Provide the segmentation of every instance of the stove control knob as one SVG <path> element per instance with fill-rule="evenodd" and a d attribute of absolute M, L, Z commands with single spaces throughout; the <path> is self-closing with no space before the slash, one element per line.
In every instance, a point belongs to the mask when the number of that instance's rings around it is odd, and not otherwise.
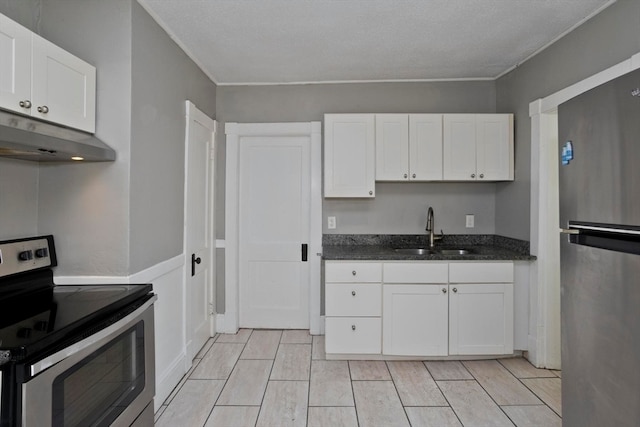
<path fill-rule="evenodd" d="M 34 326 L 34 329 L 37 331 L 47 331 L 48 327 L 48 322 L 46 321 L 37 321 Z"/>
<path fill-rule="evenodd" d="M 48 256 L 48 252 L 47 248 L 39 248 L 41 249 L 36 249 L 35 253 L 35 257 L 38 258 L 44 258 Z"/>
<path fill-rule="evenodd" d="M 31 250 L 25 250 L 27 251 L 23 251 L 18 254 L 18 259 L 21 261 L 27 261 L 33 259 L 33 251 Z"/>
<path fill-rule="evenodd" d="M 17 332 L 17 336 L 20 338 L 29 338 L 31 335 L 32 328 L 20 328 Z"/>

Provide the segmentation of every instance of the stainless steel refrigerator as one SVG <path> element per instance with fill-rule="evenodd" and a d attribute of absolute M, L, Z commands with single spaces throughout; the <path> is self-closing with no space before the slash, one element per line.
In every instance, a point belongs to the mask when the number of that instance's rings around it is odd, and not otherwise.
<path fill-rule="evenodd" d="M 559 106 L 559 140 L 561 159 L 559 167 L 560 187 L 561 268 L 562 404 L 563 427 L 607 426 L 626 427 L 640 427 L 640 70 L 636 70 L 578 96 Z"/>

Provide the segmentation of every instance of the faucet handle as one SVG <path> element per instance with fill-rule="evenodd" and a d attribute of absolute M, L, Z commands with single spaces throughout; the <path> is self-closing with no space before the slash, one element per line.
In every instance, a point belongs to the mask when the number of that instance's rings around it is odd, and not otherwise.
<path fill-rule="evenodd" d="M 434 235 L 434 240 L 442 240 L 444 236 L 443 230 L 441 229 L 440 235 Z"/>

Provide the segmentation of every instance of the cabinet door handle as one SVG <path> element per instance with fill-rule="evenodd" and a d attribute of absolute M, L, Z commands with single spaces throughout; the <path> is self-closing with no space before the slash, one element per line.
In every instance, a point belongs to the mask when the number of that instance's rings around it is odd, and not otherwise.
<path fill-rule="evenodd" d="M 477 176 L 475 174 L 471 174 L 471 178 L 475 178 Z"/>
<path fill-rule="evenodd" d="M 446 288 L 442 288 L 442 293 L 445 294 L 447 293 L 447 289 Z"/>
<path fill-rule="evenodd" d="M 408 174 L 404 174 L 404 177 L 405 179 L 408 178 Z"/>
<path fill-rule="evenodd" d="M 354 325 L 352 325 L 352 330 L 355 331 L 356 330 L 356 326 Z"/>
<path fill-rule="evenodd" d="M 452 290 L 454 293 L 457 293 L 457 288 L 454 287 Z"/>
<path fill-rule="evenodd" d="M 28 100 L 24 100 L 26 101 L 21 101 L 19 102 L 19 106 L 23 108 L 30 109 L 32 105 L 30 101 Z"/>
<path fill-rule="evenodd" d="M 353 295 L 351 296 L 356 296 L 356 292 L 354 291 L 353 290 L 351 294 Z"/>
<path fill-rule="evenodd" d="M 369 191 L 369 195 L 373 195 L 373 191 Z"/>
<path fill-rule="evenodd" d="M 416 174 L 414 174 L 416 173 L 412 174 L 412 178 L 416 178 Z"/>
<path fill-rule="evenodd" d="M 355 275 L 357 274 L 355 270 L 353 270 L 352 273 L 353 276 L 357 276 Z"/>
<path fill-rule="evenodd" d="M 484 174 L 480 174 L 479 176 L 480 178 L 484 178 Z"/>
<path fill-rule="evenodd" d="M 302 244 L 301 249 L 301 254 L 302 262 L 307 262 L 308 260 L 308 244 Z"/>
<path fill-rule="evenodd" d="M 36 108 L 39 113 L 45 114 L 49 112 L 49 108 L 46 106 L 40 106 Z"/>

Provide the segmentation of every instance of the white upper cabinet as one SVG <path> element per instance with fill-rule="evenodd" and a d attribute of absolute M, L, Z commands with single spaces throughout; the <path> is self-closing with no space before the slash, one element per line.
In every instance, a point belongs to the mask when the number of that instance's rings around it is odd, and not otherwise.
<path fill-rule="evenodd" d="M 375 114 L 375 120 L 376 130 L 375 134 L 376 148 L 376 181 L 405 181 L 409 180 L 409 123 L 407 114 Z"/>
<path fill-rule="evenodd" d="M 506 181 L 514 179 L 513 153 L 513 114 L 445 114 L 443 120 L 444 125 L 443 180 L 466 181 Z"/>
<path fill-rule="evenodd" d="M 376 181 L 433 181 L 442 180 L 442 114 L 376 114 Z"/>
<path fill-rule="evenodd" d="M 95 132 L 95 115 L 96 69 L 92 66 L 4 16 L 0 15 L 0 89 L 0 107 L 37 118 L 92 133 Z"/>
<path fill-rule="evenodd" d="M 419 181 L 437 181 L 442 180 L 443 176 L 442 152 L 443 148 L 443 133 L 442 114 L 411 114 L 409 117 L 409 164 L 410 180 Z"/>
<path fill-rule="evenodd" d="M 31 102 L 30 92 L 31 80 L 31 32 L 27 29 L 16 23 L 0 13 L 0 108 L 6 109 L 26 114 L 30 114 L 29 106 Z"/>
<path fill-rule="evenodd" d="M 324 157 L 324 197 L 339 197 L 370 198 L 375 197 L 375 114 L 325 114 Z"/>
<path fill-rule="evenodd" d="M 95 129 L 95 104 L 96 82 L 96 68 L 37 35 L 33 34 L 32 55 L 32 116 L 54 122 L 93 133 Z"/>

